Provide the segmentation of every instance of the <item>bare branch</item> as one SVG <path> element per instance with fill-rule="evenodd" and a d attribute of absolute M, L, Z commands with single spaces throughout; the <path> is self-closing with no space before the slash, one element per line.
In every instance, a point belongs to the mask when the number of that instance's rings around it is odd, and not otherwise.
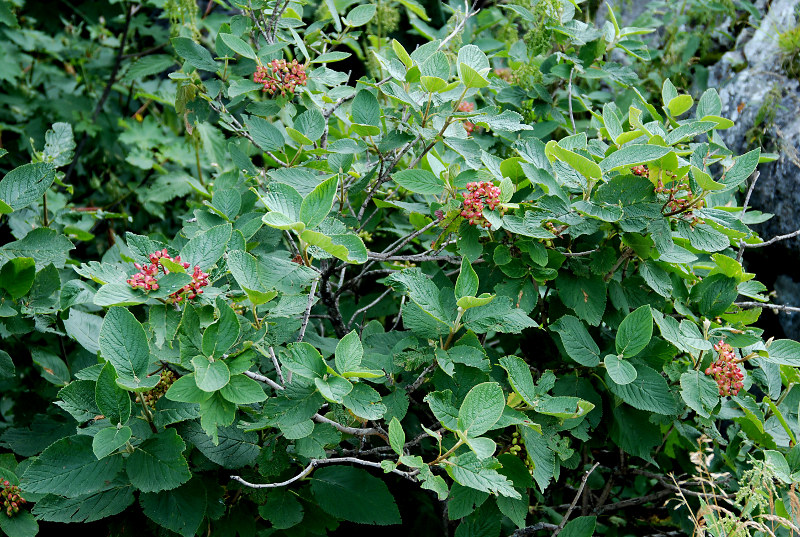
<path fill-rule="evenodd" d="M 560 253 L 566 257 L 576 257 L 588 255 L 592 253 L 596 252 L 600 249 L 594 249 L 590 250 L 581 252 L 558 252 Z"/>
<path fill-rule="evenodd" d="M 583 493 L 588 478 L 599 465 L 601 463 L 597 462 L 583 475 L 577 493 L 560 523 L 552 533 L 551 537 L 556 537 L 564 528 L 571 514 L 574 510 L 579 500 Z"/>
<path fill-rule="evenodd" d="M 380 296 L 371 302 L 367 305 L 355 311 L 352 316 L 351 319 L 347 325 L 347 330 L 349 331 L 353 323 L 358 315 L 367 311 L 371 308 L 376 305 L 388 295 L 394 289 L 389 288 L 380 295 Z"/>
<path fill-rule="evenodd" d="M 249 371 L 245 371 L 244 375 L 254 380 L 262 382 L 267 384 L 274 389 L 280 391 L 284 390 L 284 387 L 271 379 L 263 375 Z"/>
<path fill-rule="evenodd" d="M 310 312 L 313 306 L 315 297 L 316 291 L 319 281 L 318 279 L 314 279 L 311 285 L 311 289 L 310 290 L 306 308 L 304 313 L 300 330 L 298 337 L 297 342 L 301 342 L 303 339 L 308 325 Z"/>
<path fill-rule="evenodd" d="M 800 312 L 800 307 L 796 307 L 783 305 L 771 304 L 756 302 L 752 302 L 736 302 L 733 304 L 742 308 L 742 309 L 763 308 L 774 309 L 772 310 L 791 312 Z"/>
<path fill-rule="evenodd" d="M 445 255 L 441 256 L 431 255 L 426 253 L 406 255 L 390 255 L 372 252 L 368 252 L 368 258 L 371 259 L 383 262 L 400 261 L 423 262 L 428 261 L 442 261 L 461 264 L 461 256 L 449 256 Z"/>
<path fill-rule="evenodd" d="M 534 534 L 535 532 L 543 530 L 554 530 L 559 527 L 554 524 L 543 522 L 539 522 L 539 523 L 519 529 L 512 533 L 510 537 L 528 537 Z"/>
<path fill-rule="evenodd" d="M 407 393 L 411 393 L 420 387 L 424 383 L 427 374 L 431 372 L 436 366 L 437 362 L 434 360 L 431 364 L 426 367 L 415 380 L 414 382 L 406 386 L 405 389 Z"/>
<path fill-rule="evenodd" d="M 343 425 L 317 413 L 313 416 L 313 420 L 319 423 L 325 423 L 331 425 L 342 433 L 358 436 L 380 435 L 381 434 L 379 430 L 375 428 L 356 428 Z"/>
<path fill-rule="evenodd" d="M 442 50 L 447 43 L 463 30 L 469 18 L 480 12 L 480 9 L 475 9 L 478 3 L 477 0 L 469 7 L 468 1 L 465 0 L 465 6 L 466 12 L 464 18 L 459 22 L 451 33 L 441 42 L 437 48 L 438 51 Z"/>
<path fill-rule="evenodd" d="M 784 240 L 790 239 L 795 237 L 800 236 L 800 229 L 796 231 L 785 235 L 777 236 L 767 241 L 760 243 L 750 244 L 744 243 L 740 243 L 740 247 L 749 248 L 758 248 L 768 246 L 777 242 Z"/>
<path fill-rule="evenodd" d="M 251 488 L 259 489 L 268 488 L 276 488 L 286 486 L 302 479 L 312 472 L 318 462 L 316 459 L 312 459 L 310 463 L 306 466 L 302 472 L 295 476 L 285 481 L 277 483 L 268 483 L 258 484 L 249 482 L 236 475 L 230 476 L 231 479 Z"/>
<path fill-rule="evenodd" d="M 573 114 L 572 95 L 572 82 L 574 71 L 574 65 L 570 72 L 569 80 L 568 85 L 568 106 L 569 116 L 571 123 L 572 129 L 572 133 L 575 134 L 576 130 L 575 122 Z"/>
<path fill-rule="evenodd" d="M 405 237 L 400 239 L 385 249 L 382 253 L 388 255 L 394 254 L 398 251 L 404 246 L 417 237 L 437 224 L 439 220 L 434 220 L 429 223 L 418 230 Z"/>

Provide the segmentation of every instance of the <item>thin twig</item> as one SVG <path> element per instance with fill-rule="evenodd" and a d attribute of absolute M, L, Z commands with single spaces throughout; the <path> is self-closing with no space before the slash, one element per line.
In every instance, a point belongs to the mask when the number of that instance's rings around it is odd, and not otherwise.
<path fill-rule="evenodd" d="M 438 220 L 433 220 L 418 230 L 409 235 L 405 237 L 400 239 L 385 249 L 382 253 L 388 255 L 394 254 L 398 251 L 404 246 L 417 237 L 437 224 L 438 224 Z"/>
<path fill-rule="evenodd" d="M 238 476 L 231 476 L 231 479 L 251 488 L 259 489 L 268 488 L 276 488 L 286 486 L 298 481 L 306 477 L 317 467 L 329 464 L 351 463 L 374 468 L 382 469 L 381 463 L 369 461 L 353 457 L 340 457 L 329 459 L 312 459 L 308 465 L 297 475 L 285 481 L 278 483 L 270 483 L 258 484 L 249 482 Z M 390 472 L 412 481 L 416 481 L 415 475 L 419 473 L 419 469 L 408 472 L 394 469 Z"/>
<path fill-rule="evenodd" d="M 310 290 L 306 308 L 304 313 L 300 330 L 298 337 L 297 342 L 301 342 L 304 338 L 307 327 L 309 320 L 310 312 L 313 306 L 317 287 L 319 280 L 315 278 L 312 282 Z"/>
<path fill-rule="evenodd" d="M 512 533 L 510 537 L 528 537 L 532 535 L 536 532 L 542 530 L 554 530 L 558 527 L 557 525 L 545 522 L 540 522 L 533 525 L 518 529 L 513 533 Z"/>
<path fill-rule="evenodd" d="M 380 295 L 380 296 L 371 302 L 367 305 L 355 311 L 347 325 L 347 330 L 349 331 L 353 323 L 356 319 L 358 315 L 367 311 L 376 305 L 388 295 L 394 289 L 389 288 Z"/>
<path fill-rule="evenodd" d="M 319 423 L 325 423 L 331 425 L 342 433 L 358 436 L 380 435 L 381 434 L 379 430 L 375 428 L 358 428 L 346 426 L 339 423 L 317 413 L 313 416 L 313 420 Z"/>
<path fill-rule="evenodd" d="M 136 8 L 131 5 L 126 11 L 126 16 L 118 50 L 115 58 L 113 67 L 108 80 L 101 96 L 92 114 L 90 123 L 94 124 L 110 94 L 113 86 L 117 79 L 117 75 L 123 58 L 123 52 L 128 40 L 128 33 L 132 17 Z M 72 161 L 65 174 L 63 182 L 68 183 L 88 140 L 89 132 L 86 130 L 74 154 Z"/>
<path fill-rule="evenodd" d="M 267 384 L 274 389 L 280 391 L 284 390 L 284 387 L 271 379 L 263 375 L 249 371 L 245 371 L 244 375 L 254 380 L 262 382 Z"/>
<path fill-rule="evenodd" d="M 372 252 L 368 252 L 368 258 L 371 259 L 383 262 L 400 261 L 423 262 L 428 261 L 443 261 L 453 263 L 461 263 L 461 256 L 449 256 L 445 255 L 441 256 L 431 255 L 425 253 L 406 255 L 389 255 Z"/>
<path fill-rule="evenodd" d="M 451 33 L 441 42 L 437 48 L 437 52 L 438 51 L 442 50 L 446 44 L 458 34 L 464 28 L 466 23 L 470 17 L 476 15 L 481 9 L 474 10 L 479 2 L 476 0 L 470 8 L 467 1 L 465 0 L 465 5 L 466 13 L 463 19 L 459 22 Z"/>
<path fill-rule="evenodd" d="M 574 71 L 574 65 L 570 72 L 569 80 L 568 85 L 568 107 L 569 115 L 572 127 L 572 133 L 576 135 L 576 128 L 575 121 L 573 116 L 572 93 L 572 82 Z"/>
<path fill-rule="evenodd" d="M 580 252 L 558 252 L 560 253 L 566 257 L 576 257 L 588 255 L 598 251 L 600 249 L 598 248 L 599 249 L 594 249 L 586 251 Z"/>
<path fill-rule="evenodd" d="M 574 510 L 579 500 L 583 493 L 588 478 L 599 465 L 601 463 L 597 462 L 584 474 L 577 492 L 571 504 L 560 523 L 552 533 L 551 537 L 556 537 L 564 528 L 571 514 Z"/>
<path fill-rule="evenodd" d="M 793 312 L 800 312 L 800 307 L 787 306 L 783 305 L 762 303 L 758 302 L 736 302 L 733 304 L 740 307 L 743 309 L 762 308 L 766 308 L 780 311 Z"/>
<path fill-rule="evenodd" d="M 785 235 L 777 236 L 767 241 L 760 243 L 750 244 L 744 243 L 740 243 L 740 247 L 749 248 L 758 248 L 768 246 L 777 242 L 784 240 L 790 239 L 795 237 L 800 236 L 800 229 L 796 231 Z"/>
<path fill-rule="evenodd" d="M 426 375 L 433 370 L 438 363 L 434 360 L 431 364 L 426 367 L 415 380 L 412 384 L 407 385 L 405 389 L 407 393 L 411 393 L 417 389 L 423 384 L 426 379 Z"/>
<path fill-rule="evenodd" d="M 741 221 L 744 217 L 745 211 L 747 210 L 750 199 L 755 187 L 756 183 L 760 176 L 760 171 L 755 171 L 752 176 L 752 182 L 748 190 L 742 207 L 742 211 L 740 217 Z"/>

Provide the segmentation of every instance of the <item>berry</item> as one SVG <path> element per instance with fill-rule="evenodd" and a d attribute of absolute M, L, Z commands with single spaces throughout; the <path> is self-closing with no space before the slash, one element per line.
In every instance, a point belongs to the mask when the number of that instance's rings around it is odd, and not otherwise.
<path fill-rule="evenodd" d="M 500 188 L 488 182 L 472 182 L 467 184 L 467 188 L 468 192 L 461 194 L 464 198 L 461 216 L 467 219 L 470 225 L 481 226 L 488 228 L 492 225 L 483 217 L 483 210 L 486 205 L 492 211 L 500 205 Z M 505 213 L 505 209 L 501 208 L 501 213 Z"/>
<path fill-rule="evenodd" d="M 9 481 L 5 480 L 0 484 L 1 488 L 0 495 L 2 505 L 5 510 L 7 516 L 11 517 L 18 513 L 21 505 L 22 505 L 28 502 L 20 496 L 20 491 L 19 486 L 11 485 Z"/>
<path fill-rule="evenodd" d="M 296 87 L 299 85 L 305 86 L 307 83 L 307 75 L 305 71 L 305 65 L 299 64 L 296 59 L 289 63 L 282 59 L 276 59 L 264 66 L 258 66 L 253 75 L 253 81 L 263 85 L 262 91 L 273 95 L 277 92 L 286 97 L 287 92 L 294 94 Z"/>
<path fill-rule="evenodd" d="M 631 168 L 631 172 L 635 175 L 640 176 L 647 176 L 649 172 L 647 165 L 638 165 L 640 166 L 635 166 Z"/>
<path fill-rule="evenodd" d="M 172 258 L 166 248 L 149 255 L 150 264 L 144 265 L 133 263 L 139 272 L 133 275 L 126 281 L 133 289 L 140 288 L 146 291 L 158 290 L 159 286 L 157 282 L 160 272 L 166 274 L 170 271 L 163 265 L 162 260 L 167 260 L 181 266 L 185 269 L 190 268 L 190 263 L 181 261 L 180 255 Z M 208 275 L 201 270 L 199 266 L 194 266 L 191 282 L 179 290 L 168 296 L 174 302 L 181 302 L 184 296 L 190 300 L 203 292 L 202 287 L 209 285 Z"/>
<path fill-rule="evenodd" d="M 475 107 L 473 103 L 466 101 L 461 101 L 457 109 L 461 112 L 470 112 L 474 111 Z M 461 124 L 469 135 L 474 131 L 475 127 L 474 123 L 469 121 L 465 121 Z"/>
<path fill-rule="evenodd" d="M 720 339 L 719 343 L 713 346 L 714 350 L 718 352 L 718 359 L 714 362 L 705 370 L 705 374 L 709 376 L 713 376 L 718 385 L 720 396 L 737 395 L 743 386 L 743 375 L 738 364 L 735 363 L 736 356 L 731 346 Z"/>

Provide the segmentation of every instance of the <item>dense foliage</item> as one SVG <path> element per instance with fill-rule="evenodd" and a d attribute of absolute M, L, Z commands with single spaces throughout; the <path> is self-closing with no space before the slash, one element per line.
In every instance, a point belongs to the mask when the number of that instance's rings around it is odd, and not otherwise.
<path fill-rule="evenodd" d="M 22 537 L 55 523 L 97 523 L 105 535 L 323 535 L 397 523 L 420 535 L 482 536 L 556 534 L 572 537 L 703 531 L 713 535 L 788 535 L 797 529 L 800 416 L 800 342 L 765 339 L 756 324 L 769 291 L 741 264 L 748 245 L 763 242 L 748 226 L 769 217 L 741 206 L 740 196 L 763 157 L 759 149 L 735 156 L 717 133 L 730 127 L 715 89 L 682 91 L 667 77 L 680 71 L 677 57 L 650 52 L 641 38 L 660 26 L 665 51 L 677 51 L 677 26 L 691 25 L 701 3 L 692 1 L 665 23 L 646 13 L 649 27 L 620 27 L 612 11 L 600 29 L 590 23 L 594 7 L 576 0 L 544 0 L 484 6 L 326 0 L 230 3 L 169 0 L 137 4 L 88 2 L 56 21 L 43 3 L 0 2 L 0 64 L 3 178 L 0 182 L 0 334 L 2 533 Z M 759 15 L 748 2 L 719 3 L 738 19 Z"/>

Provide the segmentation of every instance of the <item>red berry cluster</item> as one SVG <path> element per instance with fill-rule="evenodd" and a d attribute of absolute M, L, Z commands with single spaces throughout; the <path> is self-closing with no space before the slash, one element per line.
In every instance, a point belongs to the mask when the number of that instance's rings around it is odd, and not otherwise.
<path fill-rule="evenodd" d="M 718 352 L 718 359 L 714 362 L 705 370 L 705 374 L 714 377 L 718 385 L 720 396 L 737 395 L 740 390 L 743 386 L 743 375 L 737 363 L 735 363 L 736 356 L 731 346 L 720 340 L 719 343 L 713 346 L 714 350 Z"/>
<path fill-rule="evenodd" d="M 133 264 L 140 271 L 132 276 L 126 282 L 135 289 L 140 288 L 146 291 L 159 289 L 158 278 L 160 271 L 166 274 L 170 271 L 162 264 L 162 258 L 182 266 L 185 270 L 191 266 L 188 262 L 182 262 L 179 255 L 173 258 L 169 254 L 166 248 L 149 255 L 150 264 L 144 266 L 138 263 Z M 209 285 L 208 274 L 203 272 L 199 266 L 195 266 L 191 275 L 192 281 L 174 293 L 170 294 L 170 298 L 175 302 L 181 302 L 184 296 L 190 300 L 203 293 L 202 288 Z"/>
<path fill-rule="evenodd" d="M 19 487 L 15 485 L 11 485 L 9 481 L 5 480 L 1 483 L 3 488 L 0 492 L 0 498 L 2 498 L 2 504 L 8 517 L 11 517 L 18 513 L 20 505 L 25 504 L 26 500 L 21 497 Z"/>
<path fill-rule="evenodd" d="M 461 112 L 473 112 L 475 107 L 473 103 L 466 101 L 462 101 L 457 108 Z M 469 121 L 465 121 L 461 124 L 469 135 L 474 131 L 475 127 L 474 123 Z"/>
<path fill-rule="evenodd" d="M 647 177 L 649 173 L 649 169 L 648 169 L 647 165 L 639 165 L 631 168 L 631 171 L 634 175 Z"/>
<path fill-rule="evenodd" d="M 696 217 L 693 213 L 693 209 L 701 209 L 704 205 L 704 199 L 697 200 L 694 194 L 685 182 L 676 180 L 672 182 L 670 187 L 666 187 L 663 183 L 661 179 L 659 179 L 655 188 L 655 192 L 669 195 L 662 211 L 667 210 L 667 215 L 681 214 L 691 219 L 691 226 L 693 226 L 704 221 Z"/>
<path fill-rule="evenodd" d="M 278 92 L 283 96 L 286 96 L 287 92 L 294 94 L 296 86 L 300 85 L 305 86 L 307 82 L 307 75 L 305 71 L 305 65 L 298 63 L 296 59 L 289 63 L 283 59 L 275 59 L 265 66 L 258 66 L 253 76 L 254 82 L 264 85 L 262 91 L 267 92 L 272 95 Z"/>
<path fill-rule="evenodd" d="M 470 225 L 482 226 L 487 228 L 492 226 L 483 216 L 483 210 L 486 205 L 491 211 L 499 206 L 501 190 L 489 182 L 471 182 L 467 184 L 468 192 L 461 194 L 464 198 L 461 216 L 468 219 Z M 506 212 L 502 208 L 500 212 Z"/>

